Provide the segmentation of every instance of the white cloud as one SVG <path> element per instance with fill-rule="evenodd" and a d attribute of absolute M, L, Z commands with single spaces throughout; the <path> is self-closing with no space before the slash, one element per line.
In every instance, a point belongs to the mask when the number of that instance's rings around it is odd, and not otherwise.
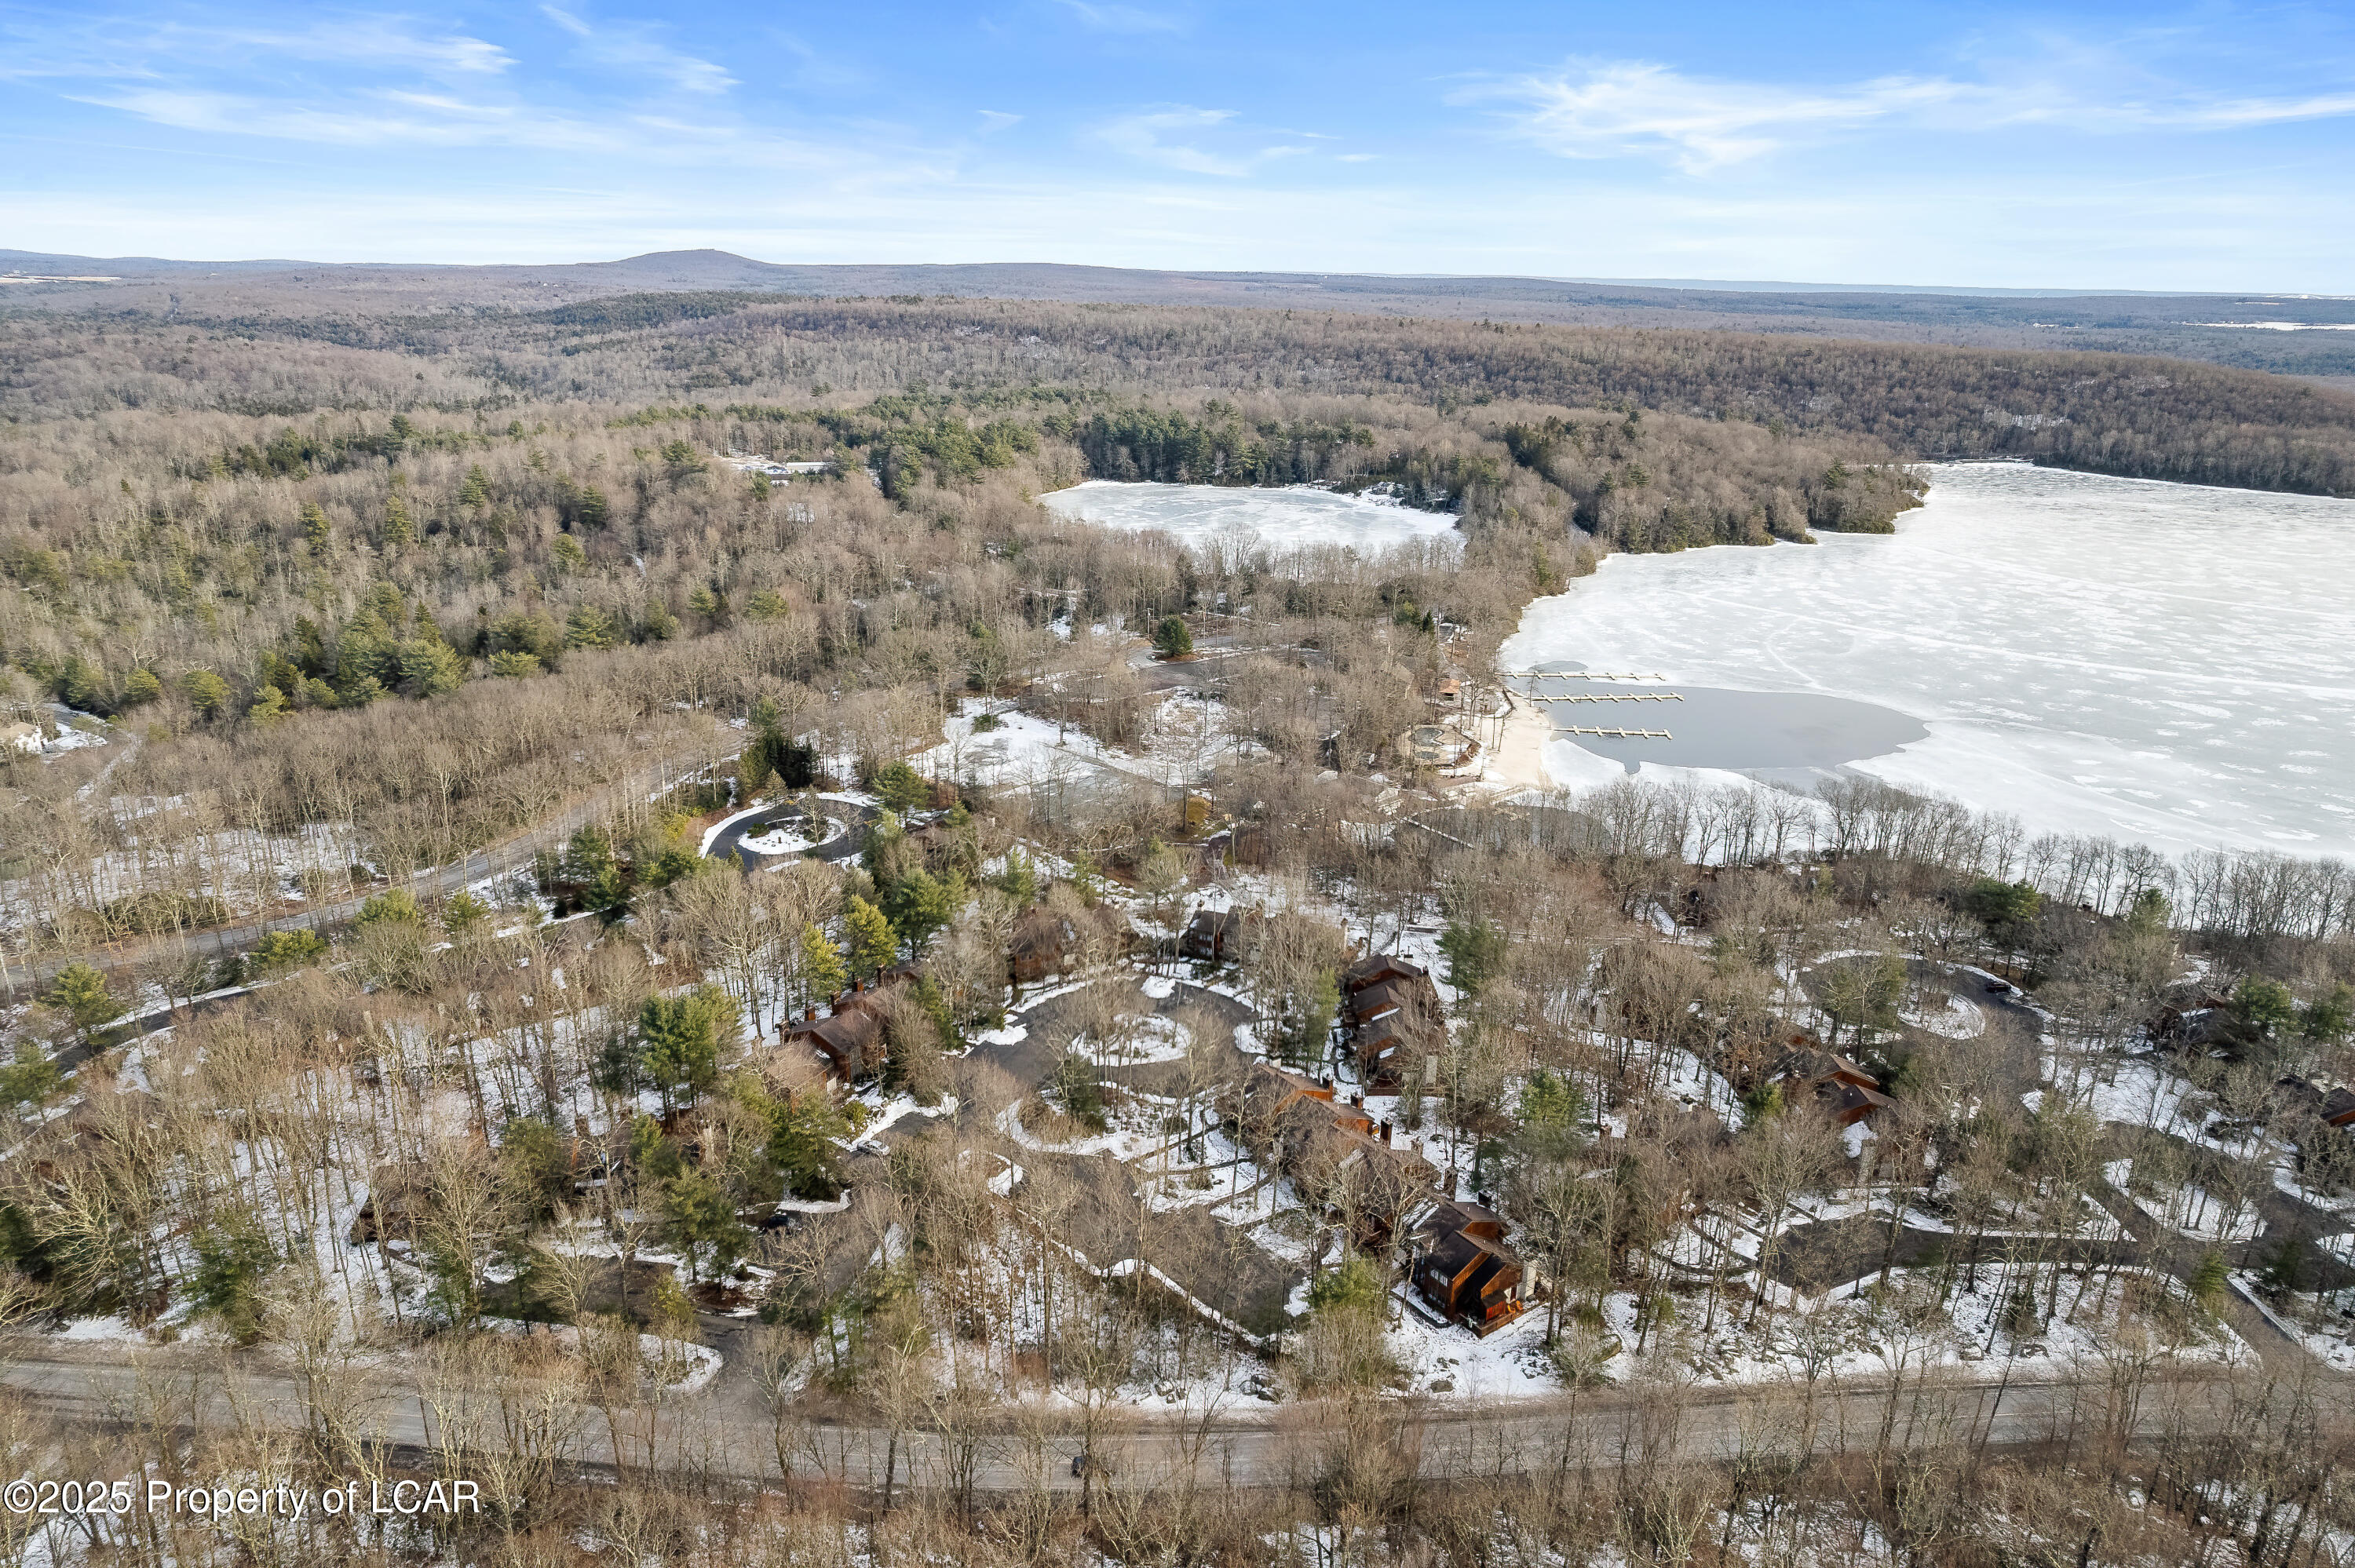
<path fill-rule="evenodd" d="M 1657 64 L 1603 61 L 1551 75 L 1528 75 L 1454 94 L 1457 102 L 1500 102 L 1518 133 L 1561 156 L 1599 159 L 1646 152 L 1666 154 L 1689 170 L 1701 170 L 1768 154 L 1795 135 L 1854 128 L 1901 111 L 1952 102 L 1959 90 L 1951 82 L 1892 77 L 1842 89 L 1808 92 L 1764 84 L 1698 81 Z"/>
<path fill-rule="evenodd" d="M 681 90 L 709 95 L 719 94 L 738 84 L 735 78 L 719 64 L 673 49 L 657 40 L 650 25 L 635 22 L 592 24 L 554 5 L 543 4 L 539 8 L 546 17 L 581 41 L 578 47 L 582 56 L 597 64 L 625 70 L 637 70 L 666 79 Z"/>
<path fill-rule="evenodd" d="M 0 65 L 0 78 L 74 77 L 99 79 L 157 79 L 165 73 L 155 62 L 182 72 L 196 66 L 238 67 L 253 64 L 256 58 L 314 63 L 364 62 L 379 67 L 404 67 L 439 77 L 499 75 L 517 64 L 503 47 L 461 32 L 419 31 L 406 16 L 358 14 L 299 30 L 202 26 L 175 21 L 154 26 L 128 17 L 101 17 L 65 34 L 16 33 Z"/>
<path fill-rule="evenodd" d="M 2170 114 L 2154 118 L 2152 123 L 2173 123 L 2209 128 L 2228 128 L 2341 117 L 2355 114 L 2355 94 L 2321 94 L 2303 98 L 2226 100 L 2183 106 Z"/>
<path fill-rule="evenodd" d="M 1261 164 L 1305 154 L 1313 150 L 1293 143 L 1268 144 L 1243 151 L 1223 151 L 1203 144 L 1216 132 L 1236 122 L 1235 111 L 1209 110 L 1179 105 L 1126 115 L 1096 127 L 1095 139 L 1108 148 L 1141 161 L 1182 173 L 1236 178 L 1250 176 Z"/>
<path fill-rule="evenodd" d="M 1234 119 L 1233 111 L 1182 107 L 1128 115 L 1101 126 L 1097 138 L 1106 146 L 1137 159 L 1181 172 L 1234 177 L 1249 175 L 1250 161 L 1219 154 L 1188 143 L 1168 141 L 1168 136 L 1215 128 Z"/>
<path fill-rule="evenodd" d="M 472 102 L 444 95 L 393 90 L 339 100 L 332 106 L 217 91 L 144 88 L 75 97 L 75 101 L 114 109 L 176 129 L 346 146 L 370 146 L 406 143 L 438 146 L 503 145 L 572 151 L 619 151 L 632 143 L 603 127 L 511 105 Z"/>
<path fill-rule="evenodd" d="M 463 34 L 423 36 L 405 30 L 399 17 L 365 17 L 314 28 L 305 34 L 247 34 L 239 40 L 257 49 L 304 58 L 328 60 L 368 60 L 386 64 L 406 64 L 431 71 L 496 75 L 509 69 L 516 62 L 501 46 Z"/>
<path fill-rule="evenodd" d="M 957 169 L 953 158 L 891 127 L 864 125 L 854 134 L 803 137 L 730 122 L 638 111 L 591 120 L 524 101 L 490 101 L 439 92 L 389 89 L 311 102 L 254 94 L 133 86 L 112 92 L 78 95 L 73 101 L 112 108 L 174 129 L 337 147 L 522 148 L 560 154 L 590 154 L 613 164 L 670 168 L 755 168 L 806 175 L 840 173 L 875 185 L 947 181 Z"/>
<path fill-rule="evenodd" d="M 1007 129 L 1020 122 L 1025 117 L 1019 114 L 985 109 L 977 111 L 982 122 L 983 133 L 989 133 Z"/>
<path fill-rule="evenodd" d="M 1561 69 L 1472 84 L 1450 95 L 1452 102 L 1497 106 L 1516 134 L 1563 157 L 1598 159 L 1643 154 L 1662 155 L 1691 173 L 1757 158 L 1791 145 L 1885 123 L 1964 133 L 2024 124 L 2069 125 L 2094 132 L 2171 129 L 2222 130 L 2355 114 L 2355 92 L 2229 99 L 2173 89 L 2138 97 L 2093 98 L 2056 79 L 2032 79 L 1999 84 L 1902 74 L 1816 89 L 1689 77 L 1664 65 L 1641 61 L 1588 61 Z"/>

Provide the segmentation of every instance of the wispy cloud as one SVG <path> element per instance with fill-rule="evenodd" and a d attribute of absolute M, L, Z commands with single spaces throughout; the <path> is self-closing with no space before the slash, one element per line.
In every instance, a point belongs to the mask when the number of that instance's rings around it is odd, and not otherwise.
<path fill-rule="evenodd" d="M 857 134 L 798 136 L 774 129 L 741 125 L 719 117 L 698 118 L 635 111 L 589 118 L 525 101 L 500 101 L 416 90 L 385 89 L 304 100 L 254 93 L 128 84 L 114 90 L 72 95 L 72 101 L 110 108 L 174 130 L 322 146 L 361 148 L 513 148 L 556 154 L 590 155 L 621 167 L 754 169 L 822 177 L 852 175 L 876 185 L 947 181 L 955 175 L 956 160 L 893 127 L 866 126 Z"/>
<path fill-rule="evenodd" d="M 1129 115 L 1106 123 L 1098 130 L 1098 140 L 1106 147 L 1137 159 L 1182 172 L 1235 177 L 1250 174 L 1250 161 L 1215 154 L 1189 141 L 1171 139 L 1219 127 L 1234 119 L 1233 111 L 1180 107 Z"/>
<path fill-rule="evenodd" d="M 982 130 L 985 134 L 1003 131 L 1021 122 L 1025 116 L 1016 113 L 985 109 L 976 111 L 982 122 Z"/>
<path fill-rule="evenodd" d="M 389 89 L 325 103 L 195 89 L 134 87 L 114 91 L 73 96 L 75 101 L 110 108 L 174 129 L 344 146 L 408 144 L 439 146 L 506 145 L 573 151 L 613 151 L 628 145 L 618 128 L 536 111 L 525 106 L 468 101 L 446 95 Z"/>
<path fill-rule="evenodd" d="M 1563 157 L 1596 159 L 1650 154 L 1665 157 L 1691 173 L 1756 159 L 1792 145 L 1886 123 L 1966 132 L 2030 123 L 2068 124 L 2093 131 L 2144 129 L 2221 130 L 2355 115 L 2355 92 L 2228 98 L 2162 88 L 2130 95 L 2094 98 L 2051 79 L 1987 82 L 1902 74 L 1821 88 L 1698 78 L 1650 61 L 1582 61 L 1559 70 L 1470 84 L 1449 95 L 1453 103 L 1495 107 L 1516 134 Z"/>
<path fill-rule="evenodd" d="M 1800 91 L 1767 84 L 1698 80 L 1655 63 L 1616 61 L 1578 65 L 1551 75 L 1527 75 L 1465 89 L 1452 96 L 1457 102 L 1497 104 L 1520 135 L 1564 157 L 1602 158 L 1645 153 L 1663 154 L 1691 171 L 1762 156 L 1796 136 L 1858 127 L 1903 111 L 1952 101 L 1959 90 L 1953 82 L 1891 77 L 1828 91 Z"/>
<path fill-rule="evenodd" d="M 719 64 L 669 48 L 655 36 L 655 29 L 649 24 L 635 22 L 591 23 L 557 5 L 544 4 L 538 8 L 546 17 L 579 39 L 580 54 L 597 64 L 623 70 L 637 70 L 666 79 L 682 91 L 719 95 L 736 85 L 736 79 Z"/>
<path fill-rule="evenodd" d="M 308 64 L 367 63 L 378 68 L 412 69 L 438 78 L 499 75 L 517 63 L 503 47 L 463 32 L 421 29 L 405 16 L 353 15 L 303 29 L 205 26 L 175 21 L 154 25 L 134 18 L 101 17 L 69 31 L 16 31 L 0 52 L 0 79 L 47 77 L 133 79 L 203 67 L 232 67 L 250 63 L 257 58 Z"/>
<path fill-rule="evenodd" d="M 1122 116 L 1095 128 L 1095 142 L 1118 154 L 1178 172 L 1230 178 L 1246 178 L 1264 163 L 1303 155 L 1313 150 L 1291 142 L 1242 149 L 1210 145 L 1221 130 L 1261 136 L 1272 133 L 1263 126 L 1253 131 L 1239 122 L 1236 111 L 1177 105 Z M 1275 135 L 1306 134 L 1278 131 Z"/>

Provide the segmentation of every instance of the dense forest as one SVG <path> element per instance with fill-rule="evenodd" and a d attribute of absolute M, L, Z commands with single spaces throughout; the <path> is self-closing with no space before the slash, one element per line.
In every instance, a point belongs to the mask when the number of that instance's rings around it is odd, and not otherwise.
<path fill-rule="evenodd" d="M 530 397 L 640 403 L 803 397 L 826 404 L 842 394 L 1076 386 L 1130 397 L 1214 387 L 1287 393 L 1395 395 L 1445 410 L 1484 399 L 1622 407 L 1873 438 L 1904 458 L 2012 456 L 2121 474 L 2332 493 L 2354 491 L 2355 398 L 2338 389 L 2220 366 L 2111 354 L 1998 350 L 1723 333 L 1386 319 L 1344 313 L 944 300 L 935 297 L 784 302 L 759 294 L 623 295 L 534 313 L 481 309 L 423 316 L 341 309 L 311 314 L 161 315 L 15 315 L 0 407 L 14 418 L 117 407 L 186 407 L 291 415 L 327 408 L 492 408 Z M 398 355 L 403 363 L 346 361 L 332 387 L 280 370 L 326 344 Z"/>

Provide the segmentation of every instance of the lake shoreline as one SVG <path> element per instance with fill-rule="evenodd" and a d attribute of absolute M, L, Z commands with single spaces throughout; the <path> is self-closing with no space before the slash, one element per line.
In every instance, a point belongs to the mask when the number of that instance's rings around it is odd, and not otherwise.
<path fill-rule="evenodd" d="M 2105 476 L 2019 462 L 1930 463 L 1931 491 L 1890 535 L 1825 535 L 1814 546 L 1614 556 L 1563 593 L 1531 601 L 1498 657 L 1505 668 L 1656 669 L 1687 689 L 1856 702 L 1920 727 L 1915 741 L 1869 735 L 1844 758 L 1832 743 L 1800 774 L 1732 748 L 1684 767 L 1789 784 L 1846 771 L 2022 817 L 2032 832 L 2083 832 L 2168 848 L 2274 849 L 2304 855 L 2355 853 L 2355 503 L 2326 498 Z M 1555 787 L 1599 781 L 1565 752 L 1548 752 Z M 1624 766 L 1636 746 L 1581 741 L 1576 755 Z M 1709 723 L 1689 701 L 1687 727 Z"/>

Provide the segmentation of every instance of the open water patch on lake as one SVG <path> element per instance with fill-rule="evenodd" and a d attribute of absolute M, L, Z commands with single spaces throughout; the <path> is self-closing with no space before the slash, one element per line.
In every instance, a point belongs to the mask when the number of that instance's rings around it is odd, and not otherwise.
<path fill-rule="evenodd" d="M 1618 762 L 1630 774 L 1645 765 L 1736 771 L 1803 788 L 1859 759 L 1881 756 L 1927 737 L 1928 726 L 1907 714 L 1880 705 L 1812 693 L 1764 693 L 1678 683 L 1590 681 L 1550 676 L 1513 683 L 1534 698 L 1559 731 L 1642 730 L 1639 736 L 1561 732 L 1561 738 L 1582 750 Z"/>
<path fill-rule="evenodd" d="M 1900 516 L 1894 535 L 1825 535 L 1817 545 L 1701 548 L 1668 556 L 1614 556 L 1563 594 L 1533 602 L 1498 658 L 1501 668 L 1657 673 L 1688 702 L 1593 706 L 1685 709 L 1687 716 L 1647 724 L 1677 732 L 1676 745 L 1561 740 L 1548 748 L 1549 768 L 1564 782 L 1593 782 L 1597 762 L 1773 774 L 1772 745 L 1806 754 L 1806 768 L 1845 767 L 2023 818 L 2032 831 L 2093 832 L 2164 848 L 2267 847 L 2305 854 L 2355 854 L 2355 502 L 2126 480 L 2012 464 L 1934 464 L 1925 505 Z M 1831 698 L 1912 719 L 1924 733 L 1913 740 L 1858 710 L 1786 706 L 1781 697 Z M 1699 706 L 1702 691 L 1734 694 L 1724 705 Z"/>

